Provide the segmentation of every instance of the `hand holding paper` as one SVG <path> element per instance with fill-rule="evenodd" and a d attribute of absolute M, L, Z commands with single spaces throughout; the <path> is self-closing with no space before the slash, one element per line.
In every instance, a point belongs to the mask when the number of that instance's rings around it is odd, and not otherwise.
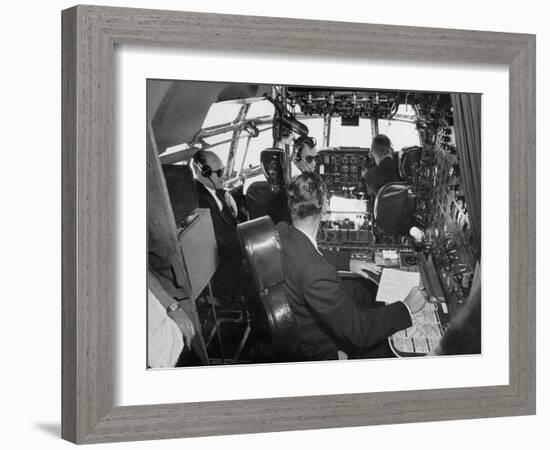
<path fill-rule="evenodd" d="M 383 270 L 376 299 L 377 301 L 387 303 L 387 304 L 402 301 L 407 304 L 413 314 L 421 310 L 426 302 L 425 297 L 419 288 L 420 280 L 420 274 L 417 272 L 410 272 L 394 269 L 386 269 Z"/>
<path fill-rule="evenodd" d="M 407 296 L 403 301 L 409 308 L 411 312 L 411 314 L 415 314 L 420 311 L 424 308 L 426 302 L 426 298 L 425 296 L 419 287 L 413 287 Z"/>

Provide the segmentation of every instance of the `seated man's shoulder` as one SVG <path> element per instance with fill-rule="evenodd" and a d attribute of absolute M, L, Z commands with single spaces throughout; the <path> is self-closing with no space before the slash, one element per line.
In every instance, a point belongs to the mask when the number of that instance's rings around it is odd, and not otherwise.
<path fill-rule="evenodd" d="M 284 248 L 291 250 L 291 249 L 295 250 L 296 246 L 301 247 L 307 243 L 308 243 L 308 238 L 304 234 L 304 233 L 295 228 L 293 225 L 283 221 L 281 221 L 274 227 L 277 233 Z"/>
<path fill-rule="evenodd" d="M 274 228 L 281 242 L 281 245 L 285 245 L 286 242 L 292 240 L 292 236 L 293 232 L 292 227 L 289 223 L 282 221 L 278 223 L 277 223 Z"/>
<path fill-rule="evenodd" d="M 374 193 L 377 191 L 376 186 L 377 178 L 379 177 L 378 173 L 379 171 L 378 166 L 375 166 L 367 171 L 365 175 L 365 184 L 366 184 L 369 191 L 369 192 Z"/>
<path fill-rule="evenodd" d="M 367 171 L 365 175 L 365 181 L 368 182 L 373 178 L 376 172 L 377 167 L 373 167 Z"/>
<path fill-rule="evenodd" d="M 315 277 L 321 274 L 333 278 L 337 273 L 336 269 L 330 264 L 313 247 L 304 234 L 293 226 L 285 222 L 280 222 L 275 226 L 282 248 L 282 252 L 287 258 L 291 258 L 295 263 L 300 265 L 301 276 L 305 278 L 313 276 Z"/>
<path fill-rule="evenodd" d="M 275 225 L 275 230 L 282 249 L 283 254 L 292 255 L 293 258 L 300 257 L 301 260 L 301 252 L 297 252 L 298 249 L 302 247 L 301 243 L 301 238 L 302 236 L 299 231 L 294 228 L 292 224 L 282 221 Z"/>
<path fill-rule="evenodd" d="M 384 168 L 389 171 L 393 171 L 397 170 L 397 163 L 393 157 L 386 157 L 382 162 Z"/>
<path fill-rule="evenodd" d="M 304 245 L 307 241 L 307 237 L 304 236 L 302 232 L 298 231 L 294 226 L 286 222 L 283 221 L 278 223 L 275 227 L 278 237 L 284 253 L 303 253 L 302 251 L 298 252 L 299 249 L 303 250 Z"/>
<path fill-rule="evenodd" d="M 195 190 L 199 198 L 200 199 L 204 197 L 206 193 L 208 196 L 209 194 L 208 192 L 202 183 L 197 180 L 194 180 L 194 184 Z"/>

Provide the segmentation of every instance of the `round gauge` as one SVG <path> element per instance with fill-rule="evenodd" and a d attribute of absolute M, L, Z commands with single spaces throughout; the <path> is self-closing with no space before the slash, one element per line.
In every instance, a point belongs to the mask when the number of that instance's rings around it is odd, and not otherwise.
<path fill-rule="evenodd" d="M 348 173 L 349 171 L 349 166 L 345 165 L 342 165 L 341 168 L 342 173 Z"/>
<path fill-rule="evenodd" d="M 356 165 L 351 165 L 350 168 L 351 173 L 357 173 L 358 168 L 357 167 Z"/>
<path fill-rule="evenodd" d="M 342 162 L 343 164 L 347 164 L 349 161 L 349 157 L 347 156 L 343 156 L 342 158 Z"/>
<path fill-rule="evenodd" d="M 352 164 L 356 164 L 357 162 L 357 156 L 354 155 L 350 157 L 350 163 Z"/>
<path fill-rule="evenodd" d="M 332 178 L 330 176 L 326 176 L 325 178 L 325 182 L 327 186 L 333 185 L 332 184 Z"/>

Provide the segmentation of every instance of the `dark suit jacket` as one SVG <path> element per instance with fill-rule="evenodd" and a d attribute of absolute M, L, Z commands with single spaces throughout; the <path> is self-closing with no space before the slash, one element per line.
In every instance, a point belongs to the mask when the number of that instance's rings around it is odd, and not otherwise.
<path fill-rule="evenodd" d="M 365 178 L 368 193 L 371 194 L 376 195 L 379 189 L 389 182 L 400 181 L 401 179 L 399 175 L 397 165 L 393 157 L 386 157 L 376 166 L 367 171 Z"/>
<path fill-rule="evenodd" d="M 233 291 L 239 279 L 238 275 L 241 267 L 242 259 L 242 255 L 236 231 L 237 221 L 226 206 L 221 212 L 217 203 L 208 190 L 199 181 L 195 182 L 198 200 L 198 204 L 200 208 L 208 208 L 211 214 L 216 241 L 220 258 L 220 264 L 212 280 L 213 289 L 215 294 L 220 295 L 232 295 Z"/>
<path fill-rule="evenodd" d="M 282 245 L 282 261 L 285 278 L 285 291 L 297 321 L 298 335 L 303 352 L 309 360 L 337 359 L 337 349 L 353 353 L 358 348 L 370 347 L 394 333 L 411 325 L 411 320 L 407 307 L 401 302 L 375 309 L 362 309 L 353 302 L 344 289 L 336 269 L 321 256 L 307 237 L 293 226 L 281 221 L 276 227 Z"/>

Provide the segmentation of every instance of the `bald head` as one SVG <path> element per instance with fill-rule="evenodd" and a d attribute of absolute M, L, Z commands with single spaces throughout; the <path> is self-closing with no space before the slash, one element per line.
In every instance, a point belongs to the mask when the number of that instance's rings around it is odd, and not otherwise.
<path fill-rule="evenodd" d="M 222 189 L 224 185 L 224 174 L 223 176 L 224 164 L 218 155 L 210 151 L 197 151 L 193 157 L 193 163 L 197 179 L 205 186 L 215 189 Z"/>
<path fill-rule="evenodd" d="M 223 164 L 221 160 L 218 155 L 211 151 L 201 150 L 194 154 L 193 158 L 193 162 L 202 165 L 206 164 L 210 166 Z"/>

